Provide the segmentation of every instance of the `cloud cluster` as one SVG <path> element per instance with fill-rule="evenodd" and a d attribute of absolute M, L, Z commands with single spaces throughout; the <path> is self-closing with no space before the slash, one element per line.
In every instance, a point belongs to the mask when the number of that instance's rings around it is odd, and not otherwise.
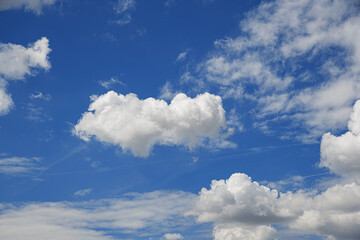
<path fill-rule="evenodd" d="M 222 101 L 220 97 L 207 93 L 201 94 L 194 98 L 190 98 L 184 94 L 177 94 L 169 104 L 163 100 L 159 100 L 152 98 L 148 98 L 144 100 L 139 99 L 135 94 L 123 95 L 110 91 L 102 96 L 93 96 L 88 111 L 84 113 L 73 130 L 74 134 L 87 141 L 93 136 L 99 141 L 118 145 L 124 150 L 129 150 L 136 156 L 148 156 L 152 148 L 155 144 L 166 145 L 183 145 L 191 149 L 202 144 L 207 139 L 217 141 L 221 141 L 221 133 L 225 126 L 225 112 L 222 106 Z M 226 145 L 226 143 L 224 139 L 222 145 Z"/>
<path fill-rule="evenodd" d="M 161 192 L 157 191 L 143 194 L 133 194 L 123 198 L 113 199 L 104 199 L 86 202 L 63 202 L 29 203 L 18 206 L 7 204 L 0 205 L 0 238 L 10 240 L 20 239 L 25 240 L 39 239 L 70 240 L 74 239 L 81 240 L 103 240 L 118 239 L 113 236 L 120 233 L 132 237 L 157 236 L 165 231 L 175 229 L 180 225 L 185 226 L 194 222 L 189 218 L 182 215 L 190 208 L 194 198 L 193 194 L 181 192 Z M 177 239 L 171 238 L 171 234 L 169 239 Z"/>
<path fill-rule="evenodd" d="M 280 225 L 300 231 L 304 234 L 315 234 L 333 239 L 357 239 L 360 235 L 360 184 L 358 180 L 360 163 L 359 150 L 360 142 L 358 138 L 360 122 L 360 100 L 355 105 L 348 124 L 350 131 L 338 137 L 327 133 L 323 135 L 321 146 L 321 158 L 319 166 L 326 167 L 331 171 L 339 175 L 340 179 L 332 186 L 322 192 L 318 192 L 311 189 L 301 189 L 295 192 L 290 191 L 283 193 L 258 183 L 245 174 L 236 173 L 226 180 L 213 180 L 209 189 L 203 188 L 199 194 L 194 212 L 199 222 L 215 222 L 214 235 L 215 239 L 275 239 L 276 235 L 275 225 Z"/>
<path fill-rule="evenodd" d="M 245 103 L 255 104 L 254 112 L 257 123 L 253 126 L 276 127 L 280 121 L 290 121 L 295 128 L 299 126 L 305 128 L 306 132 L 300 135 L 293 129 L 279 134 L 287 136 L 293 136 L 305 141 L 312 141 L 322 135 L 326 131 L 342 128 L 346 125 L 347 115 L 351 112 L 351 106 L 354 100 L 360 97 L 360 45 L 358 40 L 360 36 L 360 14 L 359 6 L 356 1 L 326 0 L 308 0 L 304 1 L 288 0 L 264 1 L 258 8 L 250 12 L 240 24 L 241 34 L 237 37 L 221 39 L 215 42 L 216 50 L 202 63 L 196 69 L 198 76 L 193 79 L 201 78 L 205 82 L 202 86 L 210 84 L 217 86 L 222 97 L 240 99 Z M 186 72 L 183 76 L 188 76 L 190 72 Z"/>
<path fill-rule="evenodd" d="M 0 11 L 2 11 L 12 9 L 16 9 L 25 8 L 26 11 L 31 11 L 38 15 L 42 14 L 42 9 L 46 6 L 54 5 L 53 4 L 57 1 L 55 0 L 3 0 L 1 1 L 0 2 Z"/>
<path fill-rule="evenodd" d="M 4 115 L 8 113 L 13 105 L 13 102 L 10 95 L 6 91 L 6 86 L 8 81 L 15 80 L 23 79 L 27 76 L 35 75 L 34 69 L 41 68 L 47 70 L 51 67 L 48 56 L 51 50 L 49 47 L 49 40 L 44 37 L 34 43 L 29 45 L 29 47 L 27 48 L 23 46 L 9 43 L 8 44 L 0 43 L 0 115 Z"/>

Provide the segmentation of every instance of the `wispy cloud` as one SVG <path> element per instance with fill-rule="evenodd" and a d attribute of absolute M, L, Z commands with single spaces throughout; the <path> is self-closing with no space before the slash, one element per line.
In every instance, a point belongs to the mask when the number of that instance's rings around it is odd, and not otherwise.
<path fill-rule="evenodd" d="M 136 193 L 127 195 L 120 198 L 95 200 L 87 202 L 59 202 L 29 203 L 18 206 L 8 205 L 0 205 L 1 209 L 0 218 L 0 238 L 10 240 L 20 239 L 24 240 L 37 239 L 50 239 L 61 240 L 65 239 L 90 240 L 104 240 L 117 239 L 115 236 L 120 233 L 130 238 L 134 238 L 139 239 L 153 237 L 161 238 L 161 236 L 170 231 L 173 232 L 181 228 L 195 224 L 193 217 L 185 217 L 183 214 L 191 209 L 194 198 L 194 194 L 181 192 L 167 192 L 157 191 L 153 192 L 140 194 Z"/>
<path fill-rule="evenodd" d="M 92 193 L 93 190 L 90 188 L 86 188 L 88 189 L 83 189 L 79 190 L 74 193 L 75 196 L 79 196 L 81 197 L 89 194 Z"/>
<path fill-rule="evenodd" d="M 109 89 L 115 85 L 118 85 L 125 86 L 127 85 L 115 77 L 111 77 L 109 80 L 105 81 L 99 81 L 99 84 L 106 89 Z"/>
<path fill-rule="evenodd" d="M 29 95 L 29 98 L 32 99 L 38 99 L 48 101 L 52 100 L 51 99 L 51 95 L 49 94 L 44 94 L 41 92 L 37 91 Z"/>
<path fill-rule="evenodd" d="M 136 2 L 134 1 L 136 0 L 119 0 L 114 8 L 114 9 L 116 13 L 119 17 L 119 19 L 115 20 L 115 24 L 116 23 L 120 25 L 125 25 L 130 23 L 132 19 L 132 17 L 130 13 L 130 11 L 135 9 Z"/>
<path fill-rule="evenodd" d="M 41 159 L 37 157 L 28 158 L 22 157 L 9 157 L 5 158 L 1 158 L 0 161 L 0 173 L 3 174 L 11 176 L 21 176 L 30 175 L 30 174 L 44 169 L 45 168 L 39 166 Z"/>
<path fill-rule="evenodd" d="M 300 134 L 293 129 L 287 131 L 281 130 L 280 134 L 284 137 L 294 137 L 306 142 L 316 141 L 325 131 L 342 128 L 346 125 L 347 116 L 351 111 L 351 104 L 359 97 L 360 57 L 360 47 L 358 39 L 360 32 L 360 20 L 359 9 L 355 1 L 325 0 L 314 1 L 278 0 L 263 3 L 256 9 L 250 12 L 240 24 L 241 32 L 238 37 L 222 39 L 215 41 L 216 48 L 205 61 L 195 67 L 198 74 L 193 79 L 203 79 L 205 90 L 208 85 L 219 87 L 219 93 L 225 98 L 231 97 L 241 103 L 250 104 L 255 104 L 254 114 L 258 127 L 266 125 L 270 129 L 284 122 L 292 122 L 292 126 L 301 126 L 305 131 Z M 312 68 L 308 65 L 319 66 Z"/>

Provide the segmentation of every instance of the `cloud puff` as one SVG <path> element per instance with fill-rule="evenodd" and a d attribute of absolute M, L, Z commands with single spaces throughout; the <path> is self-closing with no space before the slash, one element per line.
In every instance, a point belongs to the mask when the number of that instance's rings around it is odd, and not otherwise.
<path fill-rule="evenodd" d="M 323 135 L 321 143 L 321 160 L 319 166 L 328 168 L 331 171 L 344 177 L 360 177 L 360 101 L 357 101 L 353 108 L 353 112 L 350 117 L 348 124 L 349 131 L 342 135 L 338 137 L 331 134 L 332 133 L 327 133 Z"/>
<path fill-rule="evenodd" d="M 46 70 L 50 69 L 51 65 L 48 59 L 48 55 L 51 50 L 49 47 L 49 40 L 44 37 L 39 40 L 34 43 L 35 44 L 30 44 L 28 48 L 18 45 L 9 43 L 7 44 L 0 43 L 0 76 L 7 80 L 11 80 L 22 79 L 27 75 L 34 75 L 32 68 L 42 68 Z"/>
<path fill-rule="evenodd" d="M 322 135 L 325 131 L 339 129 L 345 126 L 353 101 L 360 97 L 360 45 L 358 40 L 360 36 L 360 12 L 356 1 L 326 0 L 310 0 L 304 1 L 288 0 L 264 1 L 240 22 L 241 32 L 238 37 L 222 39 L 215 41 L 216 49 L 211 53 L 209 58 L 195 67 L 197 75 L 194 79 L 203 79 L 205 88 L 209 84 L 219 88 L 219 93 L 224 98 L 241 99 L 241 103 L 255 105 L 253 112 L 257 122 L 256 126 L 262 126 L 267 125 L 270 129 L 279 126 L 279 121 L 291 122 L 295 128 L 299 126 L 306 130 L 300 134 L 292 128 L 286 132 L 282 129 L 276 130 L 287 137 L 293 136 L 304 141 L 313 141 Z"/>
<path fill-rule="evenodd" d="M 13 176 L 19 176 L 27 175 L 35 171 L 38 171 L 44 169 L 44 168 L 38 166 L 41 159 L 36 157 L 31 158 L 19 157 L 7 157 L 9 158 L 4 158 L 0 159 L 0 173 L 3 174 Z"/>
<path fill-rule="evenodd" d="M 118 84 L 124 86 L 126 86 L 126 84 L 119 80 L 115 77 L 111 77 L 110 80 L 104 81 L 99 81 L 99 84 L 106 89 L 109 89 L 113 86 Z"/>
<path fill-rule="evenodd" d="M 81 240 L 103 240 L 118 239 L 113 235 L 122 234 L 132 238 L 158 235 L 164 231 L 161 229 L 174 230 L 180 226 L 186 226 L 193 223 L 190 217 L 183 217 L 183 213 L 190 209 L 194 198 L 193 194 L 181 192 L 163 192 L 157 191 L 143 194 L 134 194 L 115 199 L 103 199 L 86 202 L 57 202 L 35 203 L 28 203 L 17 206 L 6 204 L 0 205 L 0 238 L 10 240 L 23 239 L 21 240 L 43 239 L 66 240 L 74 239 Z"/>
<path fill-rule="evenodd" d="M 48 56 L 51 50 L 49 47 L 49 40 L 44 37 L 32 44 L 30 44 L 28 48 L 19 45 L 8 43 L 9 44 L 0 43 L 0 115 L 4 115 L 8 113 L 13 106 L 13 102 L 10 95 L 6 91 L 6 86 L 8 81 L 12 80 L 16 80 L 23 79 L 27 76 L 35 75 L 34 69 L 38 68 L 42 68 L 46 70 L 50 69 L 51 66 L 49 61 Z"/>
<path fill-rule="evenodd" d="M 201 94 L 194 98 L 187 97 L 185 94 L 177 94 L 169 105 L 163 100 L 159 100 L 152 98 L 148 98 L 144 100 L 139 99 L 135 94 L 123 95 L 110 91 L 102 96 L 93 96 L 88 112 L 84 113 L 73 130 L 74 134 L 87 141 L 93 136 L 98 140 L 120 146 L 124 150 L 129 150 L 136 156 L 148 156 L 150 151 L 155 144 L 166 145 L 183 145 L 191 149 L 202 144 L 205 139 L 217 139 L 221 138 L 221 130 L 225 128 L 225 112 L 222 106 L 222 101 L 220 97 L 207 93 Z"/>
<path fill-rule="evenodd" d="M 12 9 L 19 9 L 24 7 L 26 11 L 31 11 L 38 15 L 42 14 L 42 9 L 46 6 L 54 5 L 53 4 L 57 1 L 55 0 L 4 0 L 0 1 L 0 11 Z"/>
<path fill-rule="evenodd" d="M 178 56 L 176 60 L 177 62 L 184 61 L 186 58 L 189 52 L 189 49 L 184 50 L 186 51 L 181 52 Z"/>
<path fill-rule="evenodd" d="M 162 239 L 167 240 L 179 240 L 184 239 L 182 235 L 178 233 L 166 233 L 162 238 Z"/>

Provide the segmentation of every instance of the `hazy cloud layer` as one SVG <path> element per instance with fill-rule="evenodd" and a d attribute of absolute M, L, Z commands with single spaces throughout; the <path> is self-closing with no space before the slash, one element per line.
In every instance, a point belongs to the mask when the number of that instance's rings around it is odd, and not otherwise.
<path fill-rule="evenodd" d="M 300 127 L 306 129 L 305 133 L 299 134 L 292 129 L 286 132 L 280 129 L 280 133 L 286 137 L 295 137 L 304 141 L 314 141 L 326 131 L 344 128 L 353 103 L 360 95 L 360 45 L 358 40 L 360 36 L 360 9 L 356 1 L 326 0 L 279 0 L 262 2 L 257 9 L 250 12 L 240 24 L 241 35 L 237 37 L 221 39 L 215 42 L 216 49 L 207 60 L 197 66 L 197 76 L 193 77 L 187 70 L 181 78 L 196 81 L 200 78 L 205 84 L 198 83 L 200 87 L 206 87 L 208 83 L 217 86 L 222 97 L 255 103 L 254 119 L 258 122 L 253 125 L 265 129 L 271 129 L 283 121 L 292 122 L 293 128 Z"/>
<path fill-rule="evenodd" d="M 88 142 L 93 135 L 99 141 L 118 145 L 124 150 L 129 150 L 136 156 L 148 156 L 152 148 L 155 144 L 166 145 L 183 145 L 191 149 L 203 144 L 204 141 L 213 139 L 221 142 L 221 133 L 225 126 L 225 112 L 222 106 L 222 101 L 220 97 L 207 93 L 201 94 L 194 98 L 187 97 L 185 94 L 177 94 L 169 104 L 163 100 L 159 100 L 152 98 L 148 98 L 144 100 L 139 99 L 135 94 L 123 95 L 110 91 L 102 96 L 94 96 L 91 98 L 92 102 L 87 112 L 84 113 L 82 117 L 74 128 L 74 134 L 75 134 Z"/>
<path fill-rule="evenodd" d="M 48 239 L 61 240 L 103 240 L 118 239 L 112 236 L 118 233 L 122 233 L 132 237 L 157 236 L 159 238 L 166 232 L 179 226 L 184 226 L 195 223 L 189 218 L 182 215 L 190 209 L 194 198 L 193 194 L 181 192 L 155 192 L 140 194 L 133 194 L 123 198 L 117 199 L 105 199 L 86 202 L 61 202 L 29 203 L 18 206 L 7 204 L 0 205 L 0 238 L 10 240 L 31 240 L 35 239 L 42 240 Z"/>
<path fill-rule="evenodd" d="M 38 15 L 42 14 L 42 9 L 46 6 L 54 5 L 53 4 L 57 1 L 55 0 L 1 0 L 0 3 L 0 11 L 12 9 L 16 9 L 25 8 L 26 11 L 31 11 Z"/>

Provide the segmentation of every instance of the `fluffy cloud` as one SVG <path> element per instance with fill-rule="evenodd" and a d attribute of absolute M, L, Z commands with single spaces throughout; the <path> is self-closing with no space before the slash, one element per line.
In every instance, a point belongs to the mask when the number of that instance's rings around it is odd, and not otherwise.
<path fill-rule="evenodd" d="M 215 239 L 276 239 L 276 230 L 269 225 L 282 225 L 293 229 L 300 230 L 304 234 L 316 234 L 336 239 L 356 239 L 360 232 L 360 186 L 354 182 L 343 185 L 338 184 L 326 190 L 325 192 L 317 194 L 304 190 L 296 192 L 279 193 L 250 179 L 247 175 L 238 173 L 233 175 L 227 180 L 212 181 L 210 189 L 203 188 L 200 193 L 195 209 L 195 213 L 198 217 L 199 222 L 215 222 L 214 235 Z"/>
<path fill-rule="evenodd" d="M 22 8 L 24 7 L 26 11 L 31 11 L 38 15 L 42 13 L 42 9 L 46 6 L 54 5 L 53 4 L 57 1 L 55 0 L 3 0 L 1 1 L 0 2 L 0 11 L 12 9 L 17 9 Z"/>
<path fill-rule="evenodd" d="M 225 112 L 222 106 L 222 101 L 220 97 L 207 93 L 201 94 L 194 98 L 190 98 L 183 94 L 177 94 L 169 105 L 163 100 L 159 100 L 152 98 L 141 100 L 134 94 L 123 95 L 110 91 L 102 96 L 94 96 L 91 98 L 92 102 L 87 112 L 84 113 L 82 117 L 74 128 L 73 133 L 87 141 L 94 135 L 98 141 L 119 145 L 124 150 L 129 150 L 136 156 L 148 156 L 150 151 L 155 144 L 166 145 L 183 145 L 191 149 L 202 144 L 204 140 L 209 139 L 218 140 L 221 136 L 221 131 L 225 126 Z"/>
<path fill-rule="evenodd" d="M 193 213 L 199 222 L 213 222 L 215 225 L 213 233 L 215 239 L 276 239 L 276 233 L 275 226 L 287 227 L 302 234 L 315 234 L 328 237 L 328 239 L 357 239 L 360 235 L 360 190 L 359 175 L 360 157 L 359 150 L 360 142 L 358 138 L 360 122 L 360 100 L 355 105 L 348 124 L 350 131 L 338 137 L 327 133 L 323 135 L 321 146 L 321 158 L 319 166 L 326 167 L 340 177 L 334 184 L 324 191 L 320 192 L 313 189 L 300 189 L 294 192 L 289 191 L 282 193 L 258 183 L 245 174 L 236 173 L 226 180 L 213 180 L 209 189 L 203 188 L 199 194 Z"/>
<path fill-rule="evenodd" d="M 6 44 L 0 43 L 0 76 L 8 80 L 24 79 L 25 75 L 34 75 L 32 70 L 35 68 L 42 68 L 48 70 L 51 66 L 48 60 L 48 55 L 51 50 L 49 47 L 49 40 L 44 37 L 32 44 L 27 48 L 20 45 L 12 44 L 10 43 Z"/>
<path fill-rule="evenodd" d="M 327 168 L 331 171 L 344 177 L 360 177 L 360 120 L 360 101 L 357 101 L 353 108 L 353 112 L 350 117 L 348 124 L 349 131 L 342 135 L 338 137 L 331 134 L 332 133 L 327 133 L 323 135 L 321 143 L 321 161 L 319 165 Z"/>
<path fill-rule="evenodd" d="M 292 122 L 292 126 L 301 126 L 307 132 L 300 134 L 293 129 L 279 134 L 294 136 L 304 141 L 313 141 L 327 131 L 344 127 L 353 101 L 360 97 L 360 45 L 358 40 L 360 36 L 360 20 L 359 9 L 356 1 L 326 0 L 309 0 L 303 1 L 289 0 L 265 1 L 258 8 L 248 13 L 246 18 L 240 23 L 241 33 L 238 37 L 222 39 L 215 42 L 216 48 L 207 60 L 197 66 L 197 75 L 194 79 L 201 79 L 205 82 L 217 86 L 221 95 L 227 98 L 242 99 L 241 103 L 250 104 L 256 103 L 254 111 L 258 127 L 266 125 L 275 128 L 282 121 Z"/>
<path fill-rule="evenodd" d="M 31 158 L 19 157 L 7 157 L 9 158 L 4 158 L 0 159 L 0 173 L 2 174 L 14 176 L 17 175 L 26 175 L 32 173 L 32 172 L 42 170 L 43 168 L 38 166 L 41 159 L 36 157 Z"/>
<path fill-rule="evenodd" d="M 39 239 L 70 240 L 74 239 L 81 240 L 103 240 L 118 239 L 112 235 L 122 233 L 132 238 L 157 235 L 162 232 L 162 229 L 175 229 L 180 225 L 185 226 L 194 222 L 190 219 L 182 214 L 190 209 L 194 198 L 193 194 L 181 192 L 155 192 L 140 194 L 134 194 L 118 199 L 104 199 L 87 202 L 62 202 L 30 203 L 17 206 L 4 204 L 0 206 L 0 238 L 10 240 L 20 239 L 25 240 Z"/>
<path fill-rule="evenodd" d="M 8 43 L 9 44 L 0 43 L 0 116 L 8 113 L 13 105 L 13 102 L 10 95 L 6 91 L 6 86 L 8 81 L 12 80 L 16 80 L 23 79 L 27 76 L 35 75 L 34 69 L 38 68 L 42 68 L 46 70 L 50 69 L 51 66 L 49 61 L 48 56 L 51 50 L 49 47 L 49 40 L 44 37 L 32 44 L 30 44 L 28 48 L 19 45 Z"/>

